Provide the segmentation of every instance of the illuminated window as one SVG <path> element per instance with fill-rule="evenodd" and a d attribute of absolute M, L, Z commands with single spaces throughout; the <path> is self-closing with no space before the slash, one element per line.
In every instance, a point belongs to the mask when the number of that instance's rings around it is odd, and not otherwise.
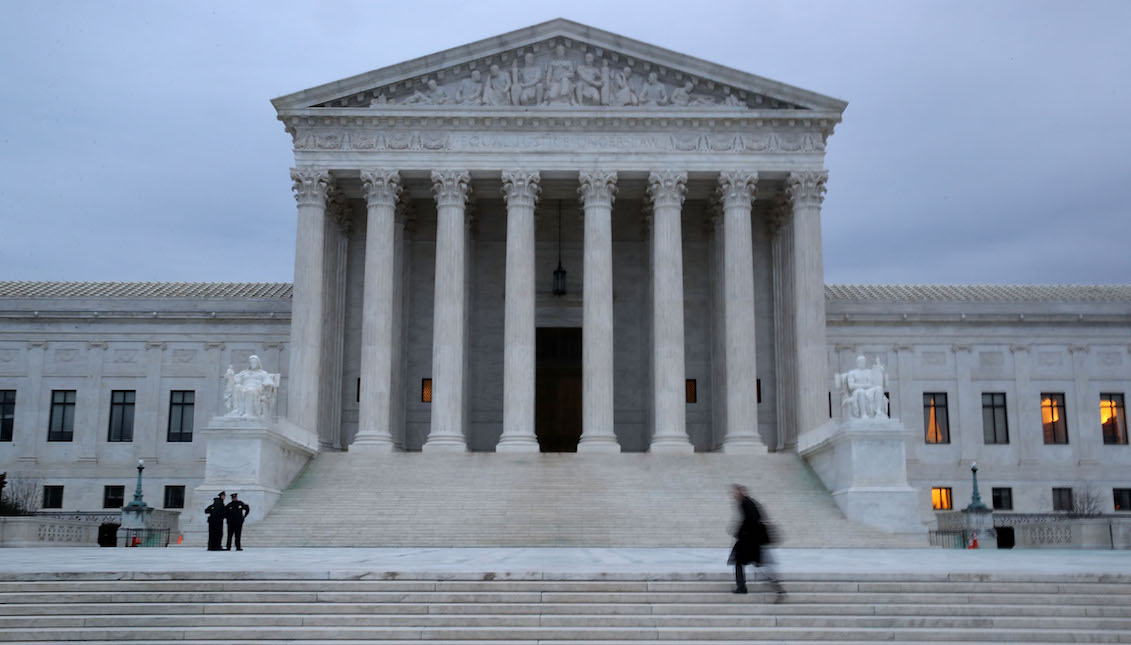
<path fill-rule="evenodd" d="M 982 393 L 982 407 L 984 442 L 988 444 L 1008 444 L 1009 440 L 1006 413 L 1006 395 L 1002 393 Z"/>
<path fill-rule="evenodd" d="M 923 393 L 923 408 L 926 444 L 950 444 L 948 416 L 947 399 L 947 393 Z"/>
<path fill-rule="evenodd" d="M 1123 394 L 1108 393 L 1100 395 L 1101 421 L 1103 433 L 1103 443 L 1108 444 L 1128 444 L 1128 439 Z"/>
<path fill-rule="evenodd" d="M 1131 488 L 1118 488 L 1113 489 L 1114 503 L 1114 511 L 1131 512 Z"/>
<path fill-rule="evenodd" d="M 1065 410 L 1065 398 L 1063 393 L 1042 393 L 1042 417 L 1044 444 L 1067 444 L 1068 440 Z"/>
<path fill-rule="evenodd" d="M 425 403 L 432 403 L 432 378 L 422 378 L 421 401 Z"/>
<path fill-rule="evenodd" d="M 994 510 L 1011 510 L 1013 509 L 1011 488 L 992 488 L 992 506 Z"/>
<path fill-rule="evenodd" d="M 949 487 L 934 487 L 932 490 L 932 505 L 934 510 L 953 510 L 952 495 L 952 489 Z"/>
<path fill-rule="evenodd" d="M 1052 502 L 1054 511 L 1063 511 L 1068 512 L 1072 511 L 1074 507 L 1073 502 L 1073 493 L 1072 488 L 1052 488 Z"/>
<path fill-rule="evenodd" d="M 697 386 L 696 379 L 686 379 L 685 388 L 686 403 L 692 404 L 697 403 Z"/>

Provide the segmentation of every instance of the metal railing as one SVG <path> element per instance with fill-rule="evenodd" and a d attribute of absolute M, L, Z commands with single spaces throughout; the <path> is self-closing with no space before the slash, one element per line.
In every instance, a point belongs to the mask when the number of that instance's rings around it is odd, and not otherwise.
<path fill-rule="evenodd" d="M 967 549 L 969 537 L 969 532 L 963 529 L 930 530 L 928 536 L 930 545 L 935 547 L 961 549 Z"/>
<path fill-rule="evenodd" d="M 142 529 L 130 528 L 130 529 L 119 529 L 119 546 L 128 547 L 168 547 L 170 538 L 170 529 Z"/>

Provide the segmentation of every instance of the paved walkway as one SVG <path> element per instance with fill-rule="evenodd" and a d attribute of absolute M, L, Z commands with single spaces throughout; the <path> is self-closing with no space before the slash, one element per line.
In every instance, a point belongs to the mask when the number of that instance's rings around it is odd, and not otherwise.
<path fill-rule="evenodd" d="M 150 573 L 173 572 L 239 572 L 238 577 L 256 577 L 257 573 L 285 574 L 289 577 L 341 577 L 395 573 L 448 577 L 486 577 L 536 579 L 551 575 L 563 577 L 611 577 L 619 574 L 669 576 L 729 574 L 726 549 L 684 548 L 288 548 L 250 549 L 240 552 L 209 552 L 200 548 L 172 547 L 168 548 L 10 548 L 0 549 L 0 577 L 65 572 Z M 776 570 L 786 577 L 827 576 L 924 576 L 983 575 L 991 577 L 1058 576 L 1103 576 L 1131 581 L 1131 551 L 1068 550 L 840 549 L 777 549 L 773 551 Z"/>

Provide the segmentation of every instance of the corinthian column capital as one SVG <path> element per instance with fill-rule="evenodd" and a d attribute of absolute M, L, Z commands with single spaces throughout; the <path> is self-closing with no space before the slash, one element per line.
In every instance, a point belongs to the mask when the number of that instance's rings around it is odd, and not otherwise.
<path fill-rule="evenodd" d="M 329 171 L 299 168 L 294 168 L 290 170 L 293 183 L 292 189 L 299 205 L 313 205 L 324 206 L 331 183 Z"/>
<path fill-rule="evenodd" d="M 828 171 L 818 170 L 804 170 L 791 172 L 786 182 L 786 189 L 794 208 L 811 207 L 819 207 L 823 201 L 828 175 Z"/>
<path fill-rule="evenodd" d="M 502 192 L 507 205 L 524 206 L 533 206 L 537 200 L 540 192 L 540 175 L 538 171 L 524 170 L 504 170 L 501 174 L 503 187 Z"/>
<path fill-rule="evenodd" d="M 371 169 L 360 172 L 364 192 L 368 206 L 394 206 L 402 190 L 400 176 L 397 171 L 386 169 Z"/>
<path fill-rule="evenodd" d="M 741 170 L 726 170 L 719 173 L 717 193 L 724 209 L 733 205 L 741 205 L 749 207 L 756 193 L 756 185 L 758 178 L 757 172 Z"/>
<path fill-rule="evenodd" d="M 438 206 L 465 206 L 470 196 L 470 173 L 465 170 L 446 169 L 444 170 L 432 170 L 431 175 L 435 199 Z"/>
<path fill-rule="evenodd" d="M 687 176 L 686 172 L 671 170 L 662 170 L 649 173 L 647 192 L 654 206 L 682 206 L 686 188 Z"/>
<path fill-rule="evenodd" d="M 593 169 L 595 170 L 582 170 L 579 174 L 579 183 L 578 194 L 584 207 L 592 204 L 611 205 L 616 193 L 617 172 L 613 170 Z"/>

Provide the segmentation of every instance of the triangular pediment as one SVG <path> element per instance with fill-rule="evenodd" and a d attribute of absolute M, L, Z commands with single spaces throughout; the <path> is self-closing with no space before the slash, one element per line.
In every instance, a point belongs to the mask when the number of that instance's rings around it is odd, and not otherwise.
<path fill-rule="evenodd" d="M 273 103 L 280 114 L 298 111 L 370 108 L 376 111 L 473 111 L 565 109 L 589 110 L 754 111 L 802 110 L 841 114 L 846 106 L 845 102 L 562 19 L 558 19 L 278 98 Z"/>

